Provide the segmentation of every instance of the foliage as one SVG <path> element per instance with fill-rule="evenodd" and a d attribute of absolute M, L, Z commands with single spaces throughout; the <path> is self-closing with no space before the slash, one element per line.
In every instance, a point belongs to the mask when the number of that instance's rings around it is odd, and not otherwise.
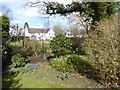
<path fill-rule="evenodd" d="M 72 46 L 72 51 L 76 54 L 86 55 L 85 54 L 84 48 L 82 44 L 84 42 L 84 38 L 74 37 L 71 38 L 71 39 L 73 43 Z"/>
<path fill-rule="evenodd" d="M 50 59 L 50 62 L 52 65 L 54 67 L 58 70 L 64 72 L 70 71 L 71 69 L 67 67 L 67 57 L 63 56 L 59 57 L 61 58 L 56 58 L 58 57 Z M 70 69 L 70 70 L 69 71 L 69 69 Z"/>
<path fill-rule="evenodd" d="M 118 7 L 119 9 L 118 5 L 119 7 L 119 2 L 81 2 L 83 3 L 79 2 L 72 2 L 71 4 L 67 4 L 67 5 L 62 4 L 55 2 L 57 3 L 53 2 L 49 2 L 48 4 L 47 2 L 46 8 L 47 6 L 47 10 L 46 13 L 51 15 L 53 14 L 57 14 L 66 15 L 73 12 L 79 12 L 79 14 L 83 15 L 81 16 L 87 15 L 90 17 L 86 18 L 86 20 L 90 20 L 92 17 L 92 25 L 95 25 L 95 21 L 98 21 L 104 18 L 116 13 L 117 11 L 118 13 Z"/>
<path fill-rule="evenodd" d="M 108 87 L 118 87 L 118 77 L 119 73 L 118 66 L 119 64 L 118 59 L 119 61 L 118 56 L 118 44 L 119 38 L 120 40 L 118 33 L 119 35 L 118 26 L 118 18 L 113 16 L 113 18 L 105 19 L 104 19 L 99 22 L 97 22 L 97 26 L 96 26 L 94 31 L 89 32 L 88 36 L 86 37 L 84 45 L 85 45 L 86 52 L 89 56 L 89 60 L 91 60 L 95 65 L 96 63 L 98 70 L 99 68 L 101 79 L 102 79 L 101 82 L 102 83 Z"/>
<path fill-rule="evenodd" d="M 30 70 L 36 68 L 36 64 L 32 64 L 31 66 L 23 68 L 25 69 L 23 70 L 27 70 L 25 71 Z"/>
<path fill-rule="evenodd" d="M 51 64 L 58 70 L 64 72 L 79 72 L 83 73 L 88 72 L 85 70 L 90 69 L 92 69 L 89 67 L 92 67 L 90 62 L 87 62 L 85 59 L 87 58 L 83 57 L 82 57 L 78 55 L 74 54 L 69 54 L 71 55 L 62 56 L 59 58 L 52 58 L 50 61 Z"/>
<path fill-rule="evenodd" d="M 2 57 L 3 63 L 2 61 L 3 65 L 10 63 L 11 55 L 10 57 L 11 51 L 9 45 L 10 47 L 9 43 L 10 45 L 9 36 L 9 30 L 10 22 L 9 18 L 5 15 L 1 15 L 3 16 L 0 16 L 0 24 L 1 24 L 0 28 L 2 28 Z M 10 58 L 7 58 L 8 57 Z"/>
<path fill-rule="evenodd" d="M 9 40 L 5 42 L 3 46 L 2 44 L 2 51 L 1 49 L 2 53 L 2 60 L 3 66 L 7 64 L 10 64 L 11 62 L 11 54 L 12 50 L 10 45 L 10 41 Z M 9 58 L 8 59 L 8 57 L 9 57 Z"/>
<path fill-rule="evenodd" d="M 23 36 L 12 36 L 10 37 L 11 41 L 12 42 L 16 42 L 18 40 L 16 39 L 17 37 L 19 41 L 23 39 L 25 37 Z"/>
<path fill-rule="evenodd" d="M 60 57 L 58 56 L 65 55 L 71 53 L 72 45 L 72 43 L 70 39 L 64 35 L 59 35 L 55 37 L 51 40 L 50 44 L 50 48 L 51 48 L 54 55 Z"/>
<path fill-rule="evenodd" d="M 0 18 L 1 20 L 2 20 L 1 26 L 2 25 L 2 37 L 4 41 L 4 39 L 8 40 L 9 37 L 9 26 L 10 26 L 10 21 L 9 18 L 7 16 L 3 15 Z M 2 18 L 2 19 L 1 19 Z"/>
<path fill-rule="evenodd" d="M 25 65 L 29 59 L 28 55 L 27 57 L 23 57 L 23 56 L 19 54 L 15 54 L 17 55 L 12 56 L 12 61 L 11 59 L 12 63 L 12 66 L 15 67 L 21 67 L 25 66 Z"/>
<path fill-rule="evenodd" d="M 24 28 L 25 30 L 26 27 L 29 28 L 29 24 L 26 22 L 25 21 Z"/>
<path fill-rule="evenodd" d="M 25 44 L 24 42 L 25 47 L 24 47 L 27 52 L 28 55 L 30 56 L 35 55 L 33 56 L 37 56 L 37 52 L 41 47 L 41 43 L 40 45 L 39 41 L 35 40 L 25 39 Z"/>
<path fill-rule="evenodd" d="M 34 64 L 27 63 L 24 67 L 11 68 L 10 69 L 10 73 L 12 74 L 13 73 L 17 75 L 18 76 L 23 75 L 25 73 L 29 71 L 29 72 L 33 72 L 34 70 L 35 69 L 36 69 L 38 65 Z"/>
<path fill-rule="evenodd" d="M 26 50 L 22 47 L 20 46 L 16 46 L 12 45 L 10 46 L 11 50 L 11 55 L 21 54 L 23 56 L 27 56 L 28 55 Z"/>
<path fill-rule="evenodd" d="M 71 25 L 70 30 L 70 31 L 73 36 L 74 37 L 78 37 L 80 34 L 79 29 L 78 31 L 77 25 Z"/>

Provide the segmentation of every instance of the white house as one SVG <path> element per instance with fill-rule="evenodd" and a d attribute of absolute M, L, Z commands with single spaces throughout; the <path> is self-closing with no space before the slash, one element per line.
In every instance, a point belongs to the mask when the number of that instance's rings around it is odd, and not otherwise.
<path fill-rule="evenodd" d="M 54 36 L 55 38 L 55 33 L 52 29 L 48 29 L 36 28 L 29 28 L 25 27 L 25 36 L 31 38 L 29 39 L 42 40 L 49 40 L 53 38 Z"/>

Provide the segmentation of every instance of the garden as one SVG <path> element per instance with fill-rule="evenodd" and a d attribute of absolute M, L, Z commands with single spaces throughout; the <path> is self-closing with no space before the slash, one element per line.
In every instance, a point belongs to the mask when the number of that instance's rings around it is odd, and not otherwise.
<path fill-rule="evenodd" d="M 3 75 L 2 84 L 3 88 L 119 88 L 120 86 L 119 77 L 120 77 L 118 48 L 119 48 L 119 39 L 118 16 L 111 10 L 113 9 L 108 7 L 111 6 L 114 8 L 115 3 L 83 3 L 84 6 L 82 10 L 72 6 L 78 5 L 82 7 L 80 3 L 74 2 L 70 5 L 65 7 L 60 4 L 56 3 L 47 3 L 47 14 L 58 14 L 58 13 L 63 15 L 70 12 L 77 11 L 81 13 L 85 17 L 81 19 L 86 18 L 84 27 L 86 28 L 82 33 L 78 33 L 78 29 L 71 26 L 73 37 L 68 37 L 63 33 L 58 34 L 51 40 L 32 40 L 27 37 L 18 35 L 14 36 L 10 36 L 9 33 L 10 20 L 7 16 L 3 15 L 0 18 L 2 18 L 2 72 L 3 70 L 2 77 Z M 100 7 L 108 4 L 107 10 L 105 6 L 106 14 Z M 99 6 L 100 11 L 101 12 L 97 12 L 93 5 Z M 71 11 L 67 11 L 66 7 L 70 7 Z M 56 10 L 56 12 L 52 12 L 52 10 Z M 88 23 L 88 20 L 93 20 Z M 57 8 L 53 8 L 54 5 Z M 87 9 L 89 5 L 90 9 Z M 82 37 L 78 36 L 82 35 Z"/>

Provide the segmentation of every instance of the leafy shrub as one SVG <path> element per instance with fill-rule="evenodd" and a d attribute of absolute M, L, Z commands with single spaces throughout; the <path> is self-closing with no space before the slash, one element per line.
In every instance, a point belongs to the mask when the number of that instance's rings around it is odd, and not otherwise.
<path fill-rule="evenodd" d="M 96 66 L 99 70 L 101 79 L 100 82 L 104 84 L 107 87 L 119 87 L 118 83 L 119 79 L 118 81 L 119 75 L 119 61 L 118 57 L 119 58 L 118 54 L 119 38 L 120 40 L 118 30 L 119 30 L 118 27 L 118 18 L 116 17 L 112 17 L 114 18 L 104 19 L 99 22 L 97 22 L 97 27 L 96 25 L 95 30 L 91 30 L 86 37 L 85 42 L 85 46 L 86 52 L 89 56 L 89 60 L 91 60 Z"/>
<path fill-rule="evenodd" d="M 93 75 L 93 74 L 96 75 L 97 74 L 96 69 L 92 64 L 92 63 L 89 62 L 83 59 L 87 59 L 84 57 L 79 56 L 81 55 L 72 54 L 70 55 L 62 56 L 59 58 L 52 58 L 50 61 L 50 62 L 53 66 L 54 67 L 58 70 L 64 72 L 78 72 L 84 74 L 88 74 L 88 76 Z"/>
<path fill-rule="evenodd" d="M 26 50 L 28 56 L 30 56 L 34 55 L 34 52 L 33 47 L 28 47 Z"/>
<path fill-rule="evenodd" d="M 12 42 L 16 42 L 17 41 L 16 37 L 17 38 L 20 40 L 24 40 L 22 39 L 27 37 L 21 36 L 12 36 L 10 37 L 11 41 Z"/>
<path fill-rule="evenodd" d="M 30 56 L 35 55 L 33 56 L 37 56 L 37 52 L 41 47 L 41 45 L 38 40 L 35 40 L 25 39 L 25 43 L 24 47 L 27 52 L 28 55 Z"/>
<path fill-rule="evenodd" d="M 85 55 L 84 47 L 83 46 L 84 38 L 76 37 L 72 37 L 71 39 L 73 43 L 72 46 L 72 51 L 76 54 Z"/>
<path fill-rule="evenodd" d="M 70 53 L 71 53 L 72 46 L 72 42 L 69 38 L 64 35 L 59 35 L 55 37 L 51 40 L 50 45 L 51 50 L 52 48 L 52 52 L 54 55 L 60 57 L 58 56 L 66 55 Z"/>
<path fill-rule="evenodd" d="M 25 66 L 25 65 L 29 59 L 28 55 L 27 57 L 23 57 L 21 54 L 17 54 L 17 55 L 12 56 L 12 61 L 11 59 L 12 63 L 12 66 L 15 67 L 20 67 Z"/>
<path fill-rule="evenodd" d="M 1 51 L 2 55 L 2 62 L 3 66 L 7 64 L 11 63 L 11 50 L 12 52 L 10 42 L 9 40 L 7 41 L 2 45 L 1 49 L 2 53 Z M 8 57 L 9 57 L 9 58 L 8 59 Z"/>
<path fill-rule="evenodd" d="M 28 55 L 26 50 L 22 47 L 18 46 L 11 46 L 12 51 L 11 52 L 12 55 L 21 54 L 23 56 L 27 56 Z"/>
<path fill-rule="evenodd" d="M 64 72 L 68 71 L 67 70 L 67 57 L 63 56 L 59 57 L 61 58 L 55 57 L 57 58 L 52 58 L 50 61 L 50 62 L 53 66 L 54 67 L 58 70 Z"/>

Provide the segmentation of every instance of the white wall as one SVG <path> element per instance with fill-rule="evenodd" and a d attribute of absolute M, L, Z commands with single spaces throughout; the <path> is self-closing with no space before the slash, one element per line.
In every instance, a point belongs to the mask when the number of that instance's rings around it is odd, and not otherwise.
<path fill-rule="evenodd" d="M 48 39 L 53 39 L 51 38 L 55 37 L 55 31 L 54 33 L 53 29 L 50 29 L 46 35 L 47 40 Z"/>
<path fill-rule="evenodd" d="M 28 29 L 29 28 L 25 27 L 25 36 L 28 36 L 29 38 L 30 34 L 28 31 Z"/>

